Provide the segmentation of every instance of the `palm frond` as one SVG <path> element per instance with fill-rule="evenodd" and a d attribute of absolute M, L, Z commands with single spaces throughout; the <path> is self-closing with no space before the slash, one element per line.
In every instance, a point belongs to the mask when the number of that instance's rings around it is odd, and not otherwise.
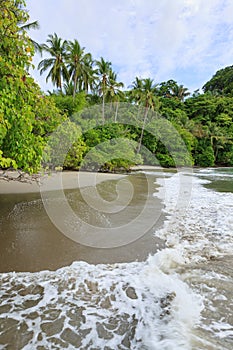
<path fill-rule="evenodd" d="M 34 21 L 34 22 L 23 24 L 25 25 L 20 25 L 20 30 L 25 30 L 27 31 L 33 29 L 33 30 L 40 29 L 40 26 L 38 21 Z"/>

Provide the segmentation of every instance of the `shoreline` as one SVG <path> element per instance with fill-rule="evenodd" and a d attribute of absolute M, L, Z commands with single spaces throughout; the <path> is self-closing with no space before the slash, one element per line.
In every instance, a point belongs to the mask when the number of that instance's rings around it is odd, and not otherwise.
<path fill-rule="evenodd" d="M 100 172 L 78 171 L 72 171 L 52 172 L 49 174 L 37 174 L 29 175 L 23 172 L 15 170 L 0 170 L 0 194 L 5 194 L 36 193 L 40 193 L 44 180 L 46 181 L 46 185 L 49 190 L 53 191 L 61 189 L 73 189 L 94 186 L 104 181 L 113 180 L 119 180 L 128 176 L 138 171 L 162 171 L 165 169 L 159 166 L 142 165 L 132 166 L 130 173 L 108 173 Z"/>
<path fill-rule="evenodd" d="M 156 236 L 156 231 L 162 227 L 166 217 L 162 210 L 163 204 L 160 199 L 153 196 L 155 183 L 153 177 L 149 179 L 151 185 L 146 186 L 147 181 L 143 175 L 132 174 L 131 182 L 135 190 L 134 196 L 125 211 L 121 211 L 106 213 L 106 223 L 109 219 L 114 227 L 122 226 L 125 236 L 135 234 L 132 230 L 126 231 L 128 222 L 133 222 L 141 212 L 145 204 L 145 195 L 149 197 L 147 215 L 155 217 L 154 225 L 145 228 L 143 221 L 138 224 L 142 234 L 125 243 L 107 248 L 86 245 L 72 240 L 56 227 L 50 219 L 44 208 L 40 198 L 39 186 L 35 180 L 33 184 L 16 181 L 0 181 L 0 191 L 2 186 L 5 192 L 0 194 L 0 198 L 2 202 L 2 245 L 0 257 L 0 272 L 34 272 L 46 270 L 54 271 L 62 267 L 71 265 L 75 261 L 84 261 L 93 265 L 104 264 L 129 263 L 136 261 L 144 261 L 152 254 L 165 247 L 164 242 Z M 74 213 L 81 208 L 79 212 L 86 215 L 91 221 L 91 225 L 99 225 L 99 220 L 105 218 L 96 214 L 91 208 L 85 208 L 85 202 L 79 188 L 86 186 L 92 186 L 101 182 L 110 181 L 110 185 L 100 187 L 100 193 L 106 194 L 111 192 L 115 185 L 111 186 L 111 180 L 125 179 L 128 175 L 84 172 L 64 172 L 63 176 L 66 188 L 74 188 L 78 190 L 67 194 L 74 206 Z M 59 183 L 54 175 L 49 178 L 55 190 Z M 64 214 L 59 212 L 59 206 L 56 206 L 55 214 L 59 217 Z M 127 192 L 122 192 L 122 199 L 127 198 Z M 82 175 L 82 180 L 78 183 L 77 174 Z M 82 230 L 82 222 L 77 227 L 78 232 Z M 44 190 L 52 190 L 51 185 Z M 110 201 L 110 207 L 114 208 Z M 111 196 L 104 199 L 111 199 Z M 18 190 L 18 194 L 13 191 Z M 147 192 L 150 187 L 150 193 Z"/>
<path fill-rule="evenodd" d="M 17 171 L 11 171 L 7 173 L 12 177 L 10 179 L 4 178 L 1 173 L 0 180 L 0 194 L 7 194 L 34 193 L 40 193 L 43 186 L 44 181 L 49 190 L 53 191 L 61 189 L 73 189 L 94 186 L 104 181 L 121 179 L 127 176 L 127 174 L 100 173 L 88 172 L 67 171 L 48 174 L 44 176 L 37 175 L 37 179 L 30 176 L 27 176 L 24 181 L 16 179 L 19 174 Z"/>

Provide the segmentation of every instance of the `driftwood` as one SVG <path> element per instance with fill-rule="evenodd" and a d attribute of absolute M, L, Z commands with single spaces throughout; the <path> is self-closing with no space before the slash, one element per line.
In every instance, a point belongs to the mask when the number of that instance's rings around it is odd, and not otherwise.
<path fill-rule="evenodd" d="M 40 177 L 41 179 L 41 174 L 30 174 L 22 171 L 9 168 L 9 169 L 0 170 L 0 180 L 11 181 L 17 181 L 23 183 L 32 183 L 34 182 L 39 183 Z"/>

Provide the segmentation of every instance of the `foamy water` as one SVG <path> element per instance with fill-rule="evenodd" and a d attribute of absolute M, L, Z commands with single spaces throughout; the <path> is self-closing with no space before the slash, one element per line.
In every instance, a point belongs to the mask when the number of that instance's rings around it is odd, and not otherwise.
<path fill-rule="evenodd" d="M 157 181 L 162 185 L 156 196 L 160 196 L 165 204 L 165 211 L 168 215 L 164 227 L 155 234 L 166 241 L 167 248 L 148 258 L 146 262 L 139 262 L 109 265 L 91 265 L 80 261 L 53 272 L 45 271 L 34 273 L 6 273 L 1 275 L 0 338 L 0 349 L 102 349 L 146 349 L 151 350 L 231 349 L 233 344 L 232 283 L 233 273 L 231 269 L 233 240 L 232 212 L 233 193 L 218 193 L 203 187 L 207 180 L 201 179 L 197 173 L 191 179 L 192 189 L 190 198 L 186 197 L 185 206 L 176 199 L 181 195 L 180 183 L 183 184 L 182 194 L 191 193 L 185 186 L 190 186 L 190 175 L 180 173 Z M 226 255 L 225 263 L 218 263 Z"/>
<path fill-rule="evenodd" d="M 192 183 L 186 179 L 191 176 L 180 173 L 164 180 L 158 179 L 158 183 L 162 185 L 159 190 L 158 197 L 165 198 L 165 212 L 169 214 L 168 219 L 162 229 L 156 232 L 156 235 L 165 240 L 168 247 L 175 247 L 186 263 L 205 261 L 211 258 L 218 257 L 223 255 L 232 254 L 233 250 L 233 193 L 220 193 L 205 188 L 201 185 L 209 183 L 209 180 L 201 179 L 196 173 L 192 178 Z M 178 185 L 180 181 L 184 185 L 192 186 L 191 196 L 186 203 L 187 207 L 177 206 L 177 199 L 180 195 Z M 220 176 L 217 172 L 216 176 Z"/>
<path fill-rule="evenodd" d="M 83 262 L 76 262 L 69 267 L 63 268 L 55 272 L 26 273 L 8 273 L 1 276 L 2 283 L 1 294 L 1 344 L 6 345 L 10 341 L 12 348 L 35 349 L 52 348 L 88 349 L 191 349 L 192 329 L 198 320 L 202 305 L 201 301 L 176 274 L 167 274 L 162 271 L 153 256 L 145 263 L 137 263 L 93 266 Z"/>
<path fill-rule="evenodd" d="M 173 266 L 183 280 L 199 295 L 203 298 L 204 306 L 200 318 L 200 323 L 196 332 L 196 342 L 192 349 L 232 349 L 233 345 L 233 300 L 232 296 L 233 282 L 233 193 L 217 192 L 202 186 L 215 179 L 231 181 L 233 190 L 233 184 L 232 171 L 223 172 L 208 168 L 192 175 L 192 191 L 189 203 L 185 209 L 181 206 L 176 206 L 179 193 L 178 181 L 183 177 L 183 183 L 191 184 L 186 178 L 191 175 L 177 174 L 170 178 L 163 180 L 163 185 L 159 191 L 158 196 L 162 198 L 165 196 L 165 210 L 169 215 L 164 227 L 155 234 L 165 240 L 168 248 L 160 253 L 162 255 L 161 264 L 164 264 L 164 255 L 168 255 L 166 261 L 173 258 Z M 158 182 L 162 183 L 159 178 Z"/>

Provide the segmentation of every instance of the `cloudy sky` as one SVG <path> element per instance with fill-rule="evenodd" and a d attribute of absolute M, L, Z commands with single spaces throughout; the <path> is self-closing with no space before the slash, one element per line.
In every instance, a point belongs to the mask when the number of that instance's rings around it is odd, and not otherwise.
<path fill-rule="evenodd" d="M 76 38 L 82 46 L 86 48 L 86 52 L 91 52 L 95 59 L 103 58 L 112 62 L 113 68 L 118 74 L 118 79 L 124 82 L 126 87 L 138 76 L 142 78 L 147 77 L 153 78 L 155 83 L 173 79 L 187 87 L 192 91 L 203 86 L 218 69 L 233 64 L 233 0 L 227 0 L 78 0 L 26 0 L 31 20 L 38 20 L 40 24 L 40 30 L 30 32 L 34 40 L 41 43 L 46 41 L 48 34 L 56 33 L 62 38 L 72 40 Z M 34 70 L 33 75 L 45 91 L 52 87 L 45 84 L 45 75 L 41 76 Z M 40 59 L 36 57 L 34 61 L 36 66 Z"/>

